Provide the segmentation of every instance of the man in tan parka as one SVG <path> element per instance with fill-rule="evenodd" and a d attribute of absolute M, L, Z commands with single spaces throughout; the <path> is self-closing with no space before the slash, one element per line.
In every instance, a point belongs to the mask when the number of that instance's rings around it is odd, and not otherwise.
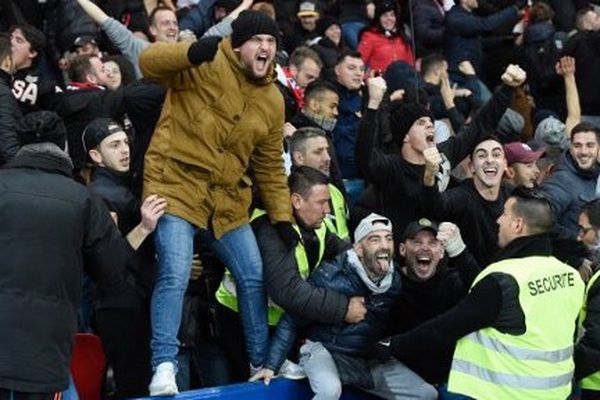
<path fill-rule="evenodd" d="M 182 304 L 192 262 L 193 238 L 198 233 L 202 245 L 210 246 L 234 276 L 248 355 L 253 367 L 261 366 L 266 356 L 268 337 L 266 298 L 262 282 L 262 261 L 248 218 L 252 183 L 247 174 L 249 167 L 253 171 L 264 206 L 272 223 L 291 246 L 296 235 L 291 224 L 292 216 L 282 158 L 282 130 L 284 122 L 283 98 L 274 84 L 274 60 L 279 32 L 274 21 L 262 13 L 247 10 L 232 23 L 232 36 L 221 41 L 213 60 L 204 63 L 202 42 L 160 43 L 151 46 L 140 55 L 140 67 L 145 77 L 169 87 L 163 109 L 145 159 L 144 195 L 157 194 L 167 199 L 168 207 L 164 216 L 159 220 L 155 235 L 158 269 L 151 305 L 152 342 L 152 362 L 155 372 L 149 387 L 151 396 L 176 394 L 178 390 L 175 380 L 178 345 L 177 335 L 181 319 Z"/>

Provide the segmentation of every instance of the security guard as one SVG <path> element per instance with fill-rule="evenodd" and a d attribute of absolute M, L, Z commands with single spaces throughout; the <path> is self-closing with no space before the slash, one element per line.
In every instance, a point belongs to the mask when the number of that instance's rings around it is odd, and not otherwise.
<path fill-rule="evenodd" d="M 592 400 L 600 398 L 600 270 L 598 266 L 600 259 L 600 198 L 584 204 L 578 219 L 579 231 L 578 240 L 586 246 L 589 252 L 588 259 L 591 265 L 595 267 L 596 271 L 588 282 L 586 289 L 584 305 L 579 318 L 580 328 L 580 338 L 575 349 L 575 381 L 579 382 L 582 389 L 581 400 Z"/>
<path fill-rule="evenodd" d="M 324 221 L 330 231 L 337 234 L 342 239 L 349 240 L 348 218 L 349 212 L 345 197 L 342 191 L 339 187 L 343 188 L 343 184 L 335 185 L 331 176 L 332 159 L 330 151 L 329 141 L 324 130 L 316 127 L 306 127 L 296 130 L 288 140 L 289 150 L 291 157 L 293 167 L 308 166 L 317 169 L 330 178 L 328 183 L 330 198 L 330 211 Z"/>
<path fill-rule="evenodd" d="M 305 280 L 313 269 L 323 262 L 333 258 L 350 247 L 349 243 L 342 240 L 326 228 L 323 221 L 329 211 L 329 200 L 328 177 L 317 170 L 309 167 L 298 167 L 289 177 L 290 197 L 295 220 L 293 233 L 285 238 L 261 211 L 254 211 L 252 224 L 263 261 L 263 280 L 269 298 L 268 317 L 270 326 L 276 325 L 285 310 L 312 318 L 318 318 L 319 322 L 357 322 L 363 319 L 366 312 L 362 298 L 357 297 L 349 298 L 334 291 L 316 287 Z M 220 334 L 222 344 L 233 366 L 233 374 L 239 379 L 247 379 L 247 361 L 243 359 L 244 350 L 238 347 L 243 341 L 239 336 L 238 308 L 234 281 L 226 274 L 215 296 L 219 304 L 217 310 L 222 327 Z"/>
<path fill-rule="evenodd" d="M 448 391 L 482 400 L 525 399 L 564 400 L 569 396 L 574 369 L 573 355 L 576 320 L 583 301 L 584 285 L 577 271 L 552 257 L 549 233 L 552 227 L 552 215 L 548 201 L 535 191 L 519 188 L 505 202 L 503 213 L 497 221 L 499 227 L 498 244 L 501 249 L 496 262 L 484 269 L 475 280 L 467 297 L 453 309 L 409 332 L 392 338 L 390 347 L 392 354 L 401 359 L 419 352 L 422 357 L 429 357 L 457 341 L 449 377 Z"/>

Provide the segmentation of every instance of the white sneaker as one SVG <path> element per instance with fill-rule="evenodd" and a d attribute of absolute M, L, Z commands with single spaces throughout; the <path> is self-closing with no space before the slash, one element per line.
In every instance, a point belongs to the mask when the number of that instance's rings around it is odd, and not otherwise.
<path fill-rule="evenodd" d="M 158 365 L 150 383 L 149 388 L 150 396 L 173 396 L 179 393 L 175 378 L 176 374 L 175 365 L 171 362 L 164 362 Z"/>
<path fill-rule="evenodd" d="M 301 366 L 286 359 L 280 368 L 278 375 L 286 378 L 294 380 L 298 380 L 306 378 L 306 374 Z"/>

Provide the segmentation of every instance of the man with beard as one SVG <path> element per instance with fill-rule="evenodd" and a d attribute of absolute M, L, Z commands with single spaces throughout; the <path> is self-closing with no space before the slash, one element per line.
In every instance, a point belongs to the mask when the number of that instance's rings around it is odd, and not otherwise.
<path fill-rule="evenodd" d="M 368 350 L 384 334 L 390 310 L 400 292 L 400 277 L 393 263 L 394 245 L 391 220 L 373 213 L 361 221 L 354 232 L 355 243 L 352 248 L 341 254 L 333 261 L 322 265 L 312 273 L 308 280 L 316 286 L 335 291 L 348 296 L 364 296 L 367 313 L 364 320 L 357 323 L 318 323 L 314 320 L 303 318 L 293 313 L 285 313 L 275 333 L 265 367 L 251 379 L 263 379 L 267 385 L 281 365 L 293 346 L 297 331 L 303 328 L 308 329 L 307 340 L 300 350 L 300 360 L 316 398 L 321 399 L 339 399 L 343 386 L 347 384 L 359 387 L 387 399 L 407 398 L 422 399 L 437 399 L 437 393 L 434 387 L 426 383 L 403 364 L 395 360 L 382 363 L 372 357 Z"/>
<path fill-rule="evenodd" d="M 560 239 L 573 240 L 577 238 L 579 231 L 577 223 L 579 214 L 584 203 L 591 201 L 598 196 L 597 182 L 599 171 L 597 159 L 600 153 L 600 129 L 590 123 L 582 122 L 575 126 L 571 132 L 570 145 L 569 150 L 563 153 L 562 162 L 555 168 L 554 172 L 541 186 L 542 190 L 547 194 L 552 207 L 555 223 L 554 231 Z"/>
<path fill-rule="evenodd" d="M 502 184 L 502 179 L 506 166 L 506 160 L 502 144 L 494 136 L 488 136 L 477 144 L 471 155 L 469 165 L 473 178 L 464 180 L 459 186 L 440 193 L 437 187 L 435 176 L 439 168 L 441 161 L 440 153 L 435 146 L 426 149 L 423 153 L 425 160 L 424 187 L 421 192 L 420 200 L 425 215 L 435 218 L 456 223 L 464 234 L 464 239 L 467 246 L 473 254 L 479 265 L 487 265 L 497 250 L 496 240 L 497 234 L 497 226 L 495 222 L 502 213 L 502 208 L 511 188 Z"/>
<path fill-rule="evenodd" d="M 448 222 L 443 222 L 439 225 L 425 218 L 409 223 L 398 249 L 401 257 L 402 291 L 392 310 L 389 332 L 395 334 L 409 331 L 451 309 L 465 297 L 474 279 L 481 270 L 463 242 L 460 231 L 456 225 Z M 429 383 L 438 384 L 446 381 L 450 367 L 452 356 L 451 348 L 447 351 L 436 354 L 435 361 L 425 360 L 421 356 L 407 357 L 402 360 L 407 366 Z M 444 259 L 444 249 L 449 257 Z"/>
<path fill-rule="evenodd" d="M 330 231 L 338 235 L 340 238 L 349 240 L 348 221 L 348 209 L 345 198 L 343 183 L 333 181 L 330 174 L 331 159 L 330 150 L 330 143 L 327 138 L 326 134 L 322 129 L 314 127 L 305 127 L 295 131 L 288 141 L 289 149 L 291 156 L 293 167 L 306 166 L 319 170 L 325 175 L 330 178 L 329 188 L 330 200 L 330 209 L 333 213 L 329 213 L 325 221 Z"/>
<path fill-rule="evenodd" d="M 268 340 L 267 299 L 263 286 L 262 259 L 248 217 L 252 182 L 246 174 L 251 167 L 269 220 L 290 250 L 297 245 L 298 236 L 292 225 L 290 198 L 281 155 L 282 150 L 284 114 L 282 98 L 274 84 L 274 60 L 279 32 L 276 23 L 263 13 L 245 10 L 232 24 L 233 34 L 220 42 L 219 49 L 211 62 L 202 63 L 205 51 L 200 42 L 156 43 L 147 48 L 140 56 L 140 68 L 146 78 L 169 87 L 158 124 L 145 157 L 144 174 L 144 197 L 155 194 L 167 199 L 168 206 L 156 229 L 155 241 L 158 258 L 157 278 L 151 301 L 152 341 L 152 363 L 156 370 L 150 385 L 150 395 L 172 395 L 178 392 L 175 380 L 178 347 L 177 334 L 181 321 L 181 309 L 192 262 L 194 235 L 199 234 L 202 245 L 209 246 L 224 263 L 235 279 L 241 319 L 250 363 L 256 368 L 264 364 Z"/>
<path fill-rule="evenodd" d="M 569 149 L 562 154 L 561 161 L 555 169 L 552 175 L 542 184 L 541 188 L 547 195 L 551 204 L 555 222 L 554 229 L 554 253 L 559 259 L 563 260 L 578 269 L 584 281 L 588 281 L 592 275 L 591 262 L 587 260 L 584 246 L 576 241 L 580 230 L 577 224 L 581 208 L 585 203 L 591 201 L 599 196 L 597 185 L 597 180 L 600 173 L 597 160 L 600 153 L 600 129 L 592 124 L 584 122 L 578 124 L 572 129 Z"/>
<path fill-rule="evenodd" d="M 528 399 L 563 400 L 571 394 L 571 381 L 574 371 L 573 348 L 576 320 L 582 305 L 584 286 L 576 271 L 551 256 L 551 244 L 552 214 L 549 203 L 540 193 L 530 189 L 517 188 L 506 201 L 503 213 L 497 221 L 499 225 L 498 245 L 501 249 L 494 263 L 488 266 L 476 277 L 468 295 L 452 309 L 409 332 L 392 337 L 388 350 L 400 360 L 412 355 L 435 362 L 436 355 L 455 347 L 448 385 L 448 391 L 477 399 Z M 377 350 L 385 351 L 384 345 Z"/>
<path fill-rule="evenodd" d="M 507 167 L 504 179 L 505 182 L 513 186 L 521 186 L 529 188 L 537 187 L 540 171 L 537 165 L 537 161 L 543 154 L 544 150 L 533 151 L 528 145 L 520 142 L 514 142 L 503 145 L 507 163 Z"/>
<path fill-rule="evenodd" d="M 575 348 L 575 381 L 580 383 L 582 390 L 581 400 L 591 400 L 600 398 L 600 287 L 599 283 L 600 273 L 598 266 L 600 259 L 600 200 L 595 200 L 584 205 L 578 221 L 580 231 L 577 239 L 587 247 L 589 252 L 588 256 L 596 267 L 596 271 L 588 283 L 586 290 L 586 296 L 579 322 L 582 335 Z"/>

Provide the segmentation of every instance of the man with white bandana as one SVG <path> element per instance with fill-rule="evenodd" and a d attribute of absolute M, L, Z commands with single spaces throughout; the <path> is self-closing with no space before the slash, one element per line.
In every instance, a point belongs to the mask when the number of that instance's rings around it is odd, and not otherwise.
<path fill-rule="evenodd" d="M 343 385 L 353 385 L 387 399 L 407 398 L 418 399 L 437 399 L 437 393 L 434 387 L 428 384 L 399 361 L 391 360 L 382 363 L 369 353 L 371 346 L 385 333 L 389 312 L 400 292 L 400 277 L 393 263 L 394 246 L 391 220 L 373 213 L 362 220 L 354 232 L 355 243 L 352 248 L 341 254 L 332 262 L 324 263 L 310 275 L 309 280 L 316 286 L 336 291 L 348 296 L 364 296 L 367 313 L 364 320 L 354 324 L 343 323 L 339 324 L 316 323 L 289 313 L 285 314 L 277 327 L 264 368 L 251 379 L 263 379 L 267 385 L 293 346 L 297 330 L 307 328 L 307 341 L 300 349 L 300 364 L 304 369 L 316 399 L 339 399 Z"/>

